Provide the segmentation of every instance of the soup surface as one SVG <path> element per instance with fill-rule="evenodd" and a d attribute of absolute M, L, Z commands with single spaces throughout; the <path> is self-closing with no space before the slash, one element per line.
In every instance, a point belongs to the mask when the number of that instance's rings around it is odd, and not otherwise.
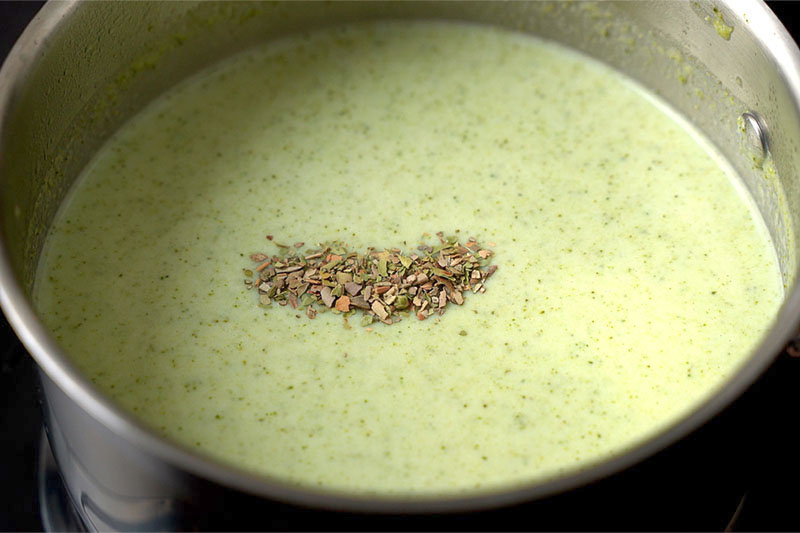
<path fill-rule="evenodd" d="M 694 131 L 632 82 L 585 57 L 527 36 L 484 27 L 430 22 L 383 22 L 293 36 L 229 60 L 180 85 L 150 105 L 112 138 L 86 169 L 53 224 L 40 267 L 35 301 L 51 331 L 96 385 L 163 435 L 240 467 L 302 485 L 378 493 L 426 493 L 484 489 L 560 475 L 621 452 L 686 414 L 734 373 L 771 322 L 783 295 L 773 248 L 752 204 L 727 166 Z M 312 320 L 289 307 L 258 307 L 258 294 L 245 288 L 242 268 L 252 268 L 250 253 L 277 251 L 265 234 L 285 243 L 340 240 L 357 249 L 392 247 L 411 250 L 438 231 L 494 243 L 496 272 L 483 295 L 471 295 L 441 317 L 346 329 L 342 317 L 325 312 Z"/>

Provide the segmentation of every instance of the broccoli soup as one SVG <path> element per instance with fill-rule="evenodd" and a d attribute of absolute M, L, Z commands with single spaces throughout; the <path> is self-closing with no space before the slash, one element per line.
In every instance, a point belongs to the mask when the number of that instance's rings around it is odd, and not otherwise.
<path fill-rule="evenodd" d="M 561 475 L 618 454 L 683 417 L 736 371 L 769 325 L 784 295 L 774 251 L 758 213 L 729 167 L 691 127 L 631 81 L 587 57 L 525 35 L 480 26 L 427 22 L 385 22 L 349 26 L 288 37 L 225 61 L 164 94 L 122 128 L 87 166 L 53 223 L 42 258 L 36 288 L 36 304 L 53 335 L 96 386 L 165 437 L 239 467 L 301 485 L 357 492 L 421 494 L 489 489 Z M 277 302 L 258 291 L 260 260 L 321 254 L 320 264 L 337 254 L 318 245 L 333 242 L 364 255 L 372 248 L 418 258 L 441 243 L 437 231 L 472 250 L 490 250 L 494 273 L 440 313 L 398 312 L 383 322 L 373 306 L 347 316 L 335 281 L 326 301 Z"/>

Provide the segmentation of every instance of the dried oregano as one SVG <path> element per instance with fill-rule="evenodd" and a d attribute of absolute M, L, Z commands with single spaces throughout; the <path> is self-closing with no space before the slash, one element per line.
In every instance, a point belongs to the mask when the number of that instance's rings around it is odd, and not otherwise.
<path fill-rule="evenodd" d="M 254 269 L 244 269 L 247 289 L 257 289 L 259 305 L 268 306 L 273 302 L 304 311 L 309 320 L 315 318 L 317 312 L 331 311 L 343 314 L 348 327 L 347 317 L 361 310 L 363 315 L 361 325 L 368 326 L 376 320 L 390 325 L 411 314 L 422 320 L 434 314 L 443 315 L 449 303 L 463 305 L 466 292 L 485 293 L 485 282 L 498 268 L 490 263 L 494 254 L 490 249 L 480 246 L 471 236 L 463 246 L 456 237 L 445 237 L 441 231 L 437 235 L 440 243 L 434 246 L 420 245 L 415 253 L 404 254 L 397 248 L 378 250 L 370 247 L 365 254 L 350 251 L 342 242 L 323 243 L 318 248 L 299 251 L 305 244 L 299 241 L 292 246 L 275 243 L 271 234 L 266 237 L 278 247 L 278 254 L 270 256 L 263 253 L 251 254 L 250 259 L 259 265 Z"/>

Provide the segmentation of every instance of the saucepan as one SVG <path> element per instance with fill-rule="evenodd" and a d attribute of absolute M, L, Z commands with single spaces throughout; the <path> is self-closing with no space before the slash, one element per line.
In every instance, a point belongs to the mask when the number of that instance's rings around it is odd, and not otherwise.
<path fill-rule="evenodd" d="M 800 318 L 800 290 L 796 282 L 800 241 L 800 50 L 763 2 L 743 0 L 652 1 L 630 2 L 197 2 L 50 2 L 41 10 L 12 50 L 0 72 L 0 302 L 11 324 L 39 366 L 47 435 L 65 484 L 86 528 L 108 530 L 291 527 L 302 516 L 322 517 L 317 527 L 337 527 L 335 520 L 349 520 L 347 527 L 364 526 L 368 517 L 407 520 L 387 524 L 409 529 L 415 516 L 455 518 L 463 513 L 513 507 L 531 517 L 575 509 L 563 522 L 571 525 L 588 500 L 601 500 L 625 474 L 646 468 L 648 459 L 688 442 L 757 381 L 795 334 Z M 35 270 L 49 224 L 75 178 L 106 139 L 138 110 L 166 89 L 212 63 L 264 41 L 296 32 L 363 19 L 457 19 L 495 25 L 552 39 L 594 57 L 631 76 L 667 101 L 705 134 L 737 170 L 758 207 L 774 243 L 786 289 L 785 301 L 767 334 L 743 366 L 713 396 L 671 427 L 611 460 L 562 477 L 493 492 L 445 497 L 403 498 L 357 496 L 330 491 L 304 489 L 224 465 L 161 438 L 115 404 L 81 374 L 43 326 L 30 302 Z M 639 479 L 635 493 L 653 490 L 658 478 Z M 459 527 L 496 527 L 473 516 Z"/>

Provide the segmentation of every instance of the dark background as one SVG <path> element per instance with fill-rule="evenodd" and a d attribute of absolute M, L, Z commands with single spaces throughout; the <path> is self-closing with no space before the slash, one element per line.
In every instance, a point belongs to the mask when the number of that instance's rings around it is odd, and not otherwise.
<path fill-rule="evenodd" d="M 800 443 L 794 436 L 800 415 L 800 360 L 782 355 L 770 371 L 747 393 L 721 416 L 692 436 L 643 465 L 608 482 L 599 493 L 603 494 L 585 516 L 569 515 L 571 501 L 518 507 L 505 513 L 491 513 L 489 522 L 476 517 L 416 522 L 389 522 L 386 527 L 431 529 L 445 527 L 492 529 L 722 530 L 728 527 L 738 531 L 761 530 L 800 531 Z M 0 316 L 0 484 L 0 531 L 41 530 L 36 483 L 36 470 L 41 425 L 33 364 L 5 320 Z M 0 59 L 4 58 L 28 22 L 42 6 L 41 2 L 0 2 Z M 796 39 L 800 31 L 795 13 L 800 2 L 767 2 Z"/>
<path fill-rule="evenodd" d="M 39 516 L 36 477 L 38 446 L 41 430 L 41 416 L 37 402 L 32 360 L 22 348 L 2 314 L 0 314 L 0 395 L 0 476 L 0 531 L 27 531 L 42 530 L 42 525 Z M 28 22 L 41 7 L 42 2 L 0 2 L 0 62 L 4 59 Z"/>

